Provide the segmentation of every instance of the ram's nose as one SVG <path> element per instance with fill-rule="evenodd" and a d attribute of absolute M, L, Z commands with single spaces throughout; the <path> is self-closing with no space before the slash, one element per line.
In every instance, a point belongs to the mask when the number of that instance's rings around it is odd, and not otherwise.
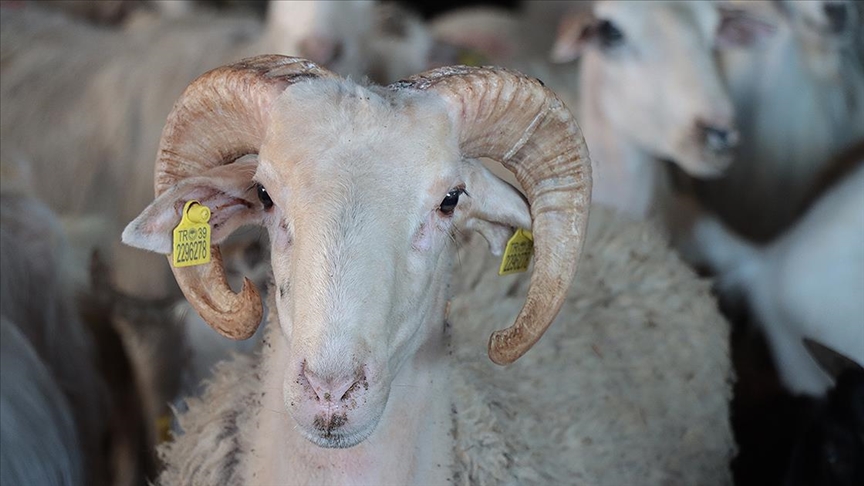
<path fill-rule="evenodd" d="M 365 373 L 362 367 L 348 374 L 332 374 L 320 375 L 304 364 L 301 368 L 300 379 L 301 384 L 305 388 L 312 392 L 309 398 L 314 398 L 326 408 L 329 404 L 346 403 L 351 399 L 353 394 L 364 386 L 365 379 Z"/>

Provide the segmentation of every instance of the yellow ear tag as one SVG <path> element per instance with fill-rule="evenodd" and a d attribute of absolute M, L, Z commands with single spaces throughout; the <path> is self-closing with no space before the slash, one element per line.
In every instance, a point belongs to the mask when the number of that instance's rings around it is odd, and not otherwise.
<path fill-rule="evenodd" d="M 171 427 L 172 419 L 171 415 L 166 413 L 158 417 L 156 421 L 157 435 L 158 440 L 159 444 L 170 441 L 171 437 Z"/>
<path fill-rule="evenodd" d="M 210 209 L 197 201 L 191 200 L 184 205 L 181 221 L 173 231 L 173 263 L 175 267 L 185 267 L 209 263 L 211 258 L 211 229 L 208 223 L 211 215 Z"/>
<path fill-rule="evenodd" d="M 518 229 L 507 243 L 502 259 L 499 271 L 499 275 L 508 275 L 514 273 L 524 272 L 528 269 L 533 253 L 533 236 L 530 230 Z"/>

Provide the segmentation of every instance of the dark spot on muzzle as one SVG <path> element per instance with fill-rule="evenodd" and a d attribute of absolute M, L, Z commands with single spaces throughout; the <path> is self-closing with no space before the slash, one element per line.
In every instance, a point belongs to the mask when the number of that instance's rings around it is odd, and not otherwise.
<path fill-rule="evenodd" d="M 347 413 L 342 413 L 340 414 L 333 414 L 328 418 L 323 415 L 317 415 L 313 421 L 313 427 L 318 430 L 324 433 L 324 437 L 329 437 L 332 433 L 334 431 L 347 423 Z"/>

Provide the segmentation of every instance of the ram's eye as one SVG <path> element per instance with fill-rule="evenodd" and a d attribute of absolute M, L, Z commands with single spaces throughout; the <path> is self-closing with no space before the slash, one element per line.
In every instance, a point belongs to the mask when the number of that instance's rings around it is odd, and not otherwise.
<path fill-rule="evenodd" d="M 601 20 L 597 25 L 596 30 L 597 38 L 602 48 L 612 48 L 624 43 L 624 34 L 615 24 L 608 20 Z"/>
<path fill-rule="evenodd" d="M 257 194 L 265 210 L 270 209 L 274 204 L 269 194 L 265 188 L 260 183 L 256 184 L 257 188 Z"/>
<path fill-rule="evenodd" d="M 439 206 L 439 210 L 442 214 L 447 215 L 451 215 L 455 209 L 455 208 L 458 203 L 460 195 L 464 192 L 464 189 L 453 189 L 447 193 L 445 197 Z"/>

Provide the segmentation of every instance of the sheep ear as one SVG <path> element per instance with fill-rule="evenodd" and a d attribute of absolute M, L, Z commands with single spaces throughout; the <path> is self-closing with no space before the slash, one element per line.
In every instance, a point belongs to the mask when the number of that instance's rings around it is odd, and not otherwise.
<path fill-rule="evenodd" d="M 555 63 L 565 63 L 574 61 L 579 58 L 590 41 L 594 38 L 596 19 L 591 11 L 576 11 L 567 13 L 561 20 L 558 26 L 558 30 L 555 42 L 550 54 L 550 60 Z"/>
<path fill-rule="evenodd" d="M 716 43 L 717 48 L 742 47 L 748 47 L 759 46 L 775 34 L 776 26 L 769 22 L 760 19 L 740 9 L 723 7 L 719 9 L 721 17 L 717 32 Z"/>
<path fill-rule="evenodd" d="M 500 179 L 476 160 L 466 160 L 465 178 L 467 195 L 465 199 L 467 216 L 466 228 L 478 232 L 486 239 L 493 254 L 500 255 L 503 251 L 508 240 L 512 237 L 514 230 L 520 228 L 531 229 L 531 219 L 529 207 L 526 199 L 516 188 Z"/>
<path fill-rule="evenodd" d="M 251 224 L 260 224 L 263 213 L 252 180 L 257 164 L 257 158 L 244 158 L 234 163 L 214 168 L 199 176 L 187 178 L 182 180 L 159 196 L 134 220 L 123 230 L 122 241 L 129 246 L 164 254 L 171 254 L 173 229 L 179 224 L 184 204 L 190 200 L 195 200 L 211 209 L 210 226 L 212 230 L 211 242 L 214 246 L 222 241 L 240 226 Z"/>

